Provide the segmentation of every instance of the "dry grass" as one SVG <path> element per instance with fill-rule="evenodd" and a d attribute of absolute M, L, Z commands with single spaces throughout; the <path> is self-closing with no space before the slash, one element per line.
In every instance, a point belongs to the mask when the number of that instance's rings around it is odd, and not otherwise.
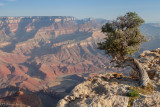
<path fill-rule="evenodd" d="M 151 93 L 155 90 L 154 87 L 150 84 L 152 83 L 147 83 L 149 84 L 145 87 L 129 87 L 129 90 L 134 90 L 140 93 L 147 95 L 148 94 L 153 94 Z"/>
<path fill-rule="evenodd" d="M 117 79 L 121 79 L 123 76 L 123 74 L 121 73 L 112 73 L 113 77 Z"/>

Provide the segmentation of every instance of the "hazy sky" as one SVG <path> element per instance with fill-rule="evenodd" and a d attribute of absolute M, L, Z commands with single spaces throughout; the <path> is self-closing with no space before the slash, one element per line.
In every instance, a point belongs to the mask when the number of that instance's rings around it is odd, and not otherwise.
<path fill-rule="evenodd" d="M 111 20 L 111 19 L 115 19 L 117 16 L 122 15 L 129 11 L 136 12 L 147 22 L 160 22 L 160 0 L 0 0 L 0 16 L 73 16 L 77 18 L 85 18 L 89 17 L 98 18 L 103 18 Z"/>

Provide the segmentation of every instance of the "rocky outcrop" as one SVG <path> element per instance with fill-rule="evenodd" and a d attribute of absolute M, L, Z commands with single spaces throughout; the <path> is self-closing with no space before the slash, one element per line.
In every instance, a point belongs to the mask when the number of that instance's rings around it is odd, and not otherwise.
<path fill-rule="evenodd" d="M 102 74 L 94 77 L 76 86 L 71 92 L 71 93 L 62 99 L 61 99 L 57 105 L 57 107 L 118 107 L 128 107 L 129 102 L 130 98 L 126 94 L 130 91 L 130 87 L 138 87 L 138 81 L 127 76 L 123 76 L 122 74 L 108 73 L 110 74 Z M 145 95 L 140 92 L 140 94 L 139 98 L 134 100 L 132 106 L 133 107 L 159 107 L 160 105 L 160 83 L 159 85 L 160 77 L 160 69 L 159 71 L 160 63 L 160 49 L 155 49 L 157 50 L 149 51 L 144 51 L 140 56 L 139 60 L 143 66 L 144 66 L 148 73 L 151 79 L 151 83 L 154 87 L 155 89 L 156 90 L 151 93 L 153 94 L 145 94 Z"/>
<path fill-rule="evenodd" d="M 107 75 L 99 75 L 98 77 L 94 77 L 92 81 L 90 80 L 84 82 L 76 86 L 69 95 L 68 95 L 58 102 L 57 107 L 118 107 L 116 106 L 123 107 L 128 107 L 129 99 L 129 97 L 127 97 L 127 93 L 130 91 L 129 88 L 129 87 L 133 86 L 137 86 L 138 82 L 133 80 L 129 78 L 123 77 L 120 79 L 113 78 L 109 79 L 107 79 L 109 74 L 105 74 Z M 150 95 L 146 95 L 140 94 L 140 96 L 138 99 L 134 100 L 132 107 L 142 107 L 146 106 L 148 107 L 153 106 L 151 107 L 156 107 L 160 106 L 160 89 L 159 91 L 155 91 Z"/>
<path fill-rule="evenodd" d="M 77 107 L 115 107 L 119 105 L 121 107 L 127 107 L 129 99 L 129 98 L 124 95 L 128 92 L 128 87 L 132 84 L 136 84 L 136 82 L 133 82 L 131 79 L 130 82 L 126 82 L 126 79 L 128 78 L 117 78 L 117 79 L 111 74 L 107 74 L 105 75 L 100 75 L 95 77 L 76 86 L 69 95 L 67 95 L 64 99 L 60 100 L 57 106 L 58 107 L 71 107 L 71 106 L 75 107 L 79 106 Z"/>

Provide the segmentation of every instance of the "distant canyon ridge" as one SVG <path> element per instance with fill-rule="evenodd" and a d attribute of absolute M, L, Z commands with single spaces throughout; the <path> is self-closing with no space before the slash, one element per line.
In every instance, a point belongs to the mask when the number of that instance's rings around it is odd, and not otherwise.
<path fill-rule="evenodd" d="M 10 85 L 18 87 L 21 87 L 36 91 L 54 86 L 55 80 L 57 76 L 67 74 L 73 73 L 94 72 L 105 71 L 104 65 L 107 66 L 109 65 L 109 59 L 104 53 L 104 52 L 97 49 L 97 42 L 102 41 L 104 36 L 101 32 L 102 25 L 109 21 L 102 19 L 95 19 L 89 18 L 80 20 L 73 17 L 51 16 L 37 16 L 33 17 L 0 17 L 0 88 L 4 88 Z M 160 42 L 160 24 L 144 24 L 141 28 L 142 32 L 149 36 L 150 42 L 146 43 L 142 46 L 142 50 L 151 49 L 160 47 L 159 40 Z"/>

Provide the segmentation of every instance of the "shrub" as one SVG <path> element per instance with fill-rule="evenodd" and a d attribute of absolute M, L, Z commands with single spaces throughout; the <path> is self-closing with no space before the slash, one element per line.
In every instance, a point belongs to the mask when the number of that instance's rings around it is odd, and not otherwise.
<path fill-rule="evenodd" d="M 139 97 L 139 95 L 138 91 L 132 90 L 128 92 L 127 95 L 129 97 Z"/>

